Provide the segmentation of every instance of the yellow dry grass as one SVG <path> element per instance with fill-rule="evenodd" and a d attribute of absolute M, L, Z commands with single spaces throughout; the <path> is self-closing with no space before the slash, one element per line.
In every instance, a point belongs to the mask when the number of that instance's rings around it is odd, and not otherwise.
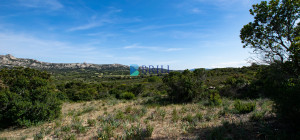
<path fill-rule="evenodd" d="M 98 117 L 111 115 L 115 115 L 119 112 L 123 112 L 125 117 L 119 126 L 113 130 L 114 137 L 110 139 L 117 139 L 117 138 L 125 135 L 124 130 L 131 127 L 139 124 L 143 127 L 150 124 L 154 129 L 150 139 L 196 139 L 198 134 L 193 133 L 192 130 L 196 130 L 220 126 L 223 121 L 235 122 L 248 121 L 251 114 L 238 115 L 230 113 L 221 115 L 223 108 L 222 106 L 217 107 L 205 106 L 199 103 L 179 104 L 172 104 L 161 106 L 155 106 L 153 107 L 144 105 L 142 99 L 130 101 L 112 100 L 101 100 L 76 103 L 64 103 L 62 109 L 62 116 L 54 121 L 44 123 L 38 126 L 34 126 L 27 128 L 7 129 L 0 132 L 0 138 L 17 139 L 34 139 L 34 137 L 42 131 L 42 135 L 43 139 L 64 139 L 68 138 L 83 139 L 97 139 L 98 131 L 103 129 L 101 123 L 106 123 L 99 121 Z M 72 125 L 76 119 L 82 121 L 82 126 L 87 130 L 83 132 L 79 132 L 73 129 Z M 202 114 L 203 118 L 192 123 L 184 120 L 183 118 L 189 115 L 194 117 L 197 113 Z M 136 115 L 134 110 L 141 110 L 142 108 L 146 109 L 146 112 L 133 120 L 126 119 Z M 96 120 L 95 126 L 89 126 L 88 120 Z M 176 110 L 178 118 L 179 119 L 174 121 L 174 117 L 173 110 Z M 259 101 L 257 109 L 261 109 L 261 103 L 266 101 Z M 64 130 L 61 128 L 70 126 L 72 130 Z M 232 101 L 228 100 L 227 104 L 232 108 Z"/>

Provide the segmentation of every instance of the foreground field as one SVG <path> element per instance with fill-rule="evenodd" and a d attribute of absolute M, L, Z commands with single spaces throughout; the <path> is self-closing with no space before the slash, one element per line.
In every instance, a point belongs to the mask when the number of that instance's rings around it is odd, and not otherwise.
<path fill-rule="evenodd" d="M 234 105 L 234 100 L 224 99 L 222 106 L 209 106 L 205 101 L 201 102 L 185 104 L 167 104 L 156 101 L 152 98 L 145 98 L 130 101 L 122 100 L 98 100 L 86 102 L 74 103 L 64 103 L 62 111 L 62 116 L 58 119 L 52 122 L 45 123 L 27 128 L 7 129 L 0 133 L 0 139 L 206 139 L 219 138 L 248 139 L 266 138 L 269 135 L 263 132 L 268 129 L 263 126 L 266 122 L 268 118 L 272 118 L 272 101 L 265 99 L 249 100 L 241 102 L 249 102 L 257 104 L 253 112 L 239 112 Z"/>

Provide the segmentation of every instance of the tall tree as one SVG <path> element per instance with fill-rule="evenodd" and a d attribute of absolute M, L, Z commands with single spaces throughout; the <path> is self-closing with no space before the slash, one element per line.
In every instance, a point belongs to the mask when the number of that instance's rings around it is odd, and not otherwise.
<path fill-rule="evenodd" d="M 299 47 L 299 37 L 300 25 L 299 20 L 300 14 L 300 0 L 270 0 L 269 2 L 263 1 L 259 4 L 253 5 L 253 9 L 250 9 L 250 14 L 254 16 L 254 21 L 249 23 L 242 28 L 240 32 L 240 38 L 244 44 L 244 48 L 248 47 L 253 48 L 255 53 L 263 54 L 264 57 L 263 60 L 271 63 L 275 61 L 283 62 L 288 61 L 293 61 L 293 63 L 298 70 L 300 70 L 299 63 L 299 56 L 300 52 Z"/>

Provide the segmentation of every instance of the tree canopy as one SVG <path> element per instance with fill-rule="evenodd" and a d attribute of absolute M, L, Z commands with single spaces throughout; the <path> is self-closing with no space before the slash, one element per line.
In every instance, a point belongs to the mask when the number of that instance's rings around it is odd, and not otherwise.
<path fill-rule="evenodd" d="M 240 38 L 244 44 L 243 48 L 247 47 L 254 48 L 254 52 L 263 55 L 263 60 L 271 63 L 277 61 L 282 62 L 289 61 L 293 61 L 297 68 L 299 68 L 299 31 L 300 25 L 299 21 L 300 13 L 300 0 L 272 0 L 268 2 L 264 1 L 259 4 L 253 5 L 253 9 L 250 9 L 250 14 L 254 16 L 254 21 L 249 23 L 242 28 L 240 32 Z"/>

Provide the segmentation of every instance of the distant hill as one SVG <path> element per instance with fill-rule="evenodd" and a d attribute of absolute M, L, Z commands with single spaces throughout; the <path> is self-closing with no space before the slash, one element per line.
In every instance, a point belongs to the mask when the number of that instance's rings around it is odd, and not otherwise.
<path fill-rule="evenodd" d="M 0 67 L 8 67 L 8 68 L 17 66 L 34 68 L 46 70 L 53 69 L 74 69 L 72 70 L 81 69 L 87 69 L 106 70 L 114 70 L 112 69 L 119 70 L 129 70 L 129 66 L 120 64 L 100 64 L 80 63 L 54 63 L 42 62 L 37 60 L 31 59 L 17 58 L 9 54 L 5 55 L 0 55 Z"/>
<path fill-rule="evenodd" d="M 106 78 L 119 79 L 125 76 L 126 77 L 128 78 L 130 74 L 130 67 L 126 65 L 118 64 L 102 64 L 80 63 L 52 63 L 44 62 L 33 59 L 21 58 L 17 58 L 9 54 L 5 55 L 0 55 L 0 68 L 27 67 L 50 72 L 54 76 L 57 81 L 79 80 L 92 81 L 97 81 L 102 80 Z M 145 75 L 142 73 L 140 73 L 140 75 Z M 165 68 L 164 71 L 168 71 Z M 169 72 L 173 71 L 175 70 L 169 70 L 171 71 Z M 135 78 L 137 77 L 133 77 L 131 78 Z"/>

